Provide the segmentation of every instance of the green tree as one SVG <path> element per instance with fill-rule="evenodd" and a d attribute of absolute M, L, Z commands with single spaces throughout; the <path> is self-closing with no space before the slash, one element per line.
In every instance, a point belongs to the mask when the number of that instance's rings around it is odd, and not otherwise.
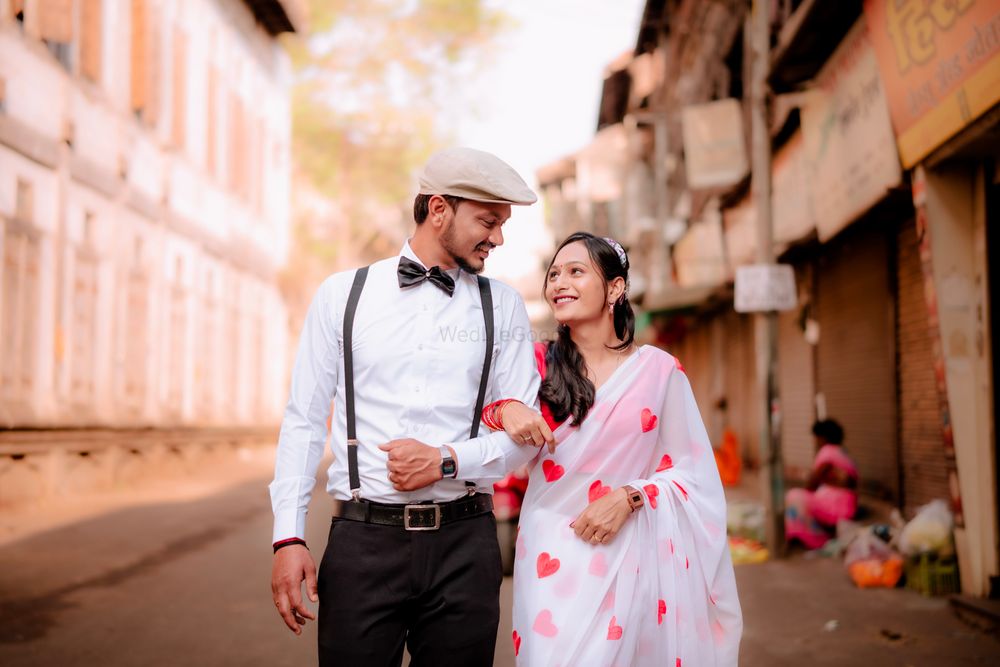
<path fill-rule="evenodd" d="M 309 0 L 309 35 L 287 40 L 295 71 L 293 95 L 293 191 L 298 199 L 308 192 L 327 198 L 335 203 L 326 220 L 314 220 L 315 212 L 300 210 L 293 218 L 294 234 L 292 257 L 282 282 L 294 312 L 304 295 L 289 292 L 314 289 L 319 277 L 350 264 L 373 259 L 395 251 L 411 220 L 408 197 L 416 169 L 432 151 L 452 138 L 448 130 L 461 113 L 469 113 L 469 100 L 463 99 L 462 80 L 475 74 L 487 60 L 499 35 L 510 24 L 506 15 L 481 0 Z M 396 227 L 397 238 L 387 238 L 386 229 Z"/>

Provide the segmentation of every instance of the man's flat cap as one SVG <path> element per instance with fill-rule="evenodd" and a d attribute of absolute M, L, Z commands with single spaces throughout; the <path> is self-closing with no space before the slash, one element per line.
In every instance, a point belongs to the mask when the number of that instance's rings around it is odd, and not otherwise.
<path fill-rule="evenodd" d="M 529 205 L 537 202 L 537 196 L 513 168 L 491 153 L 464 147 L 457 147 L 439 151 L 429 158 L 419 177 L 419 194 L 434 195 L 449 195 L 480 202 L 520 205 Z"/>

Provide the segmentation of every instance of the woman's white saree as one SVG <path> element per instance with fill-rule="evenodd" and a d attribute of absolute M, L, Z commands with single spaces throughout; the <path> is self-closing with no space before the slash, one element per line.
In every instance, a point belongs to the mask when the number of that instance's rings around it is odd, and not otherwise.
<path fill-rule="evenodd" d="M 657 348 L 645 346 L 627 360 L 597 392 L 595 404 L 580 428 L 564 423 L 554 432 L 559 445 L 554 456 L 544 450 L 533 468 L 520 520 L 514 579 L 513 641 L 518 664 L 524 667 L 637 666 L 700 667 L 737 664 L 742 618 L 726 536 L 726 504 L 711 447 L 687 378 L 674 358 Z M 594 546 L 578 538 L 569 525 L 593 499 L 627 483 L 643 491 L 646 505 L 630 517 L 610 544 Z"/>

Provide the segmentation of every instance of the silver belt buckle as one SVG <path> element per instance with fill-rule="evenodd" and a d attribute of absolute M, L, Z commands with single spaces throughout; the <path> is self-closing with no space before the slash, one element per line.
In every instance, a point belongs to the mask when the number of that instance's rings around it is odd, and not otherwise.
<path fill-rule="evenodd" d="M 439 505 L 435 504 L 425 504 L 421 505 L 408 505 L 404 506 L 403 518 L 405 531 L 429 531 L 438 530 L 441 525 L 441 509 Z M 423 525 L 414 526 L 411 522 L 413 516 L 411 512 L 416 511 L 417 513 L 433 509 L 434 519 L 433 525 L 421 526 Z"/>

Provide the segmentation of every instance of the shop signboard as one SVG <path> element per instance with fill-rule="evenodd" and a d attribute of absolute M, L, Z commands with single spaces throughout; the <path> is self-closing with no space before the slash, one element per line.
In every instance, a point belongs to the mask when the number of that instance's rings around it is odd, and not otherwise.
<path fill-rule="evenodd" d="M 967 125 L 1000 101 L 1000 3 L 995 0 L 865 0 L 864 10 L 885 88 L 903 167 L 910 168 Z"/>

